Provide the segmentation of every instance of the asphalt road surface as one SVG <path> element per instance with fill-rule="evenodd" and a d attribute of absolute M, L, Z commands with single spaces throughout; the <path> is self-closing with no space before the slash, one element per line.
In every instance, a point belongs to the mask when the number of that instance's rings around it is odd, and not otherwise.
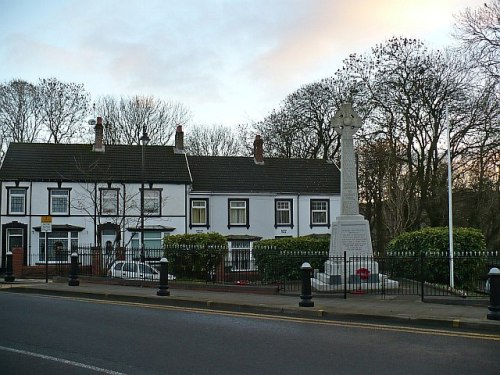
<path fill-rule="evenodd" d="M 1 292 L 0 297 L 0 374 L 161 374 L 165 375 L 184 374 L 403 374 L 500 374 L 500 336 L 494 335 L 370 324 L 363 324 L 204 311 L 158 306 L 94 301 L 78 299 L 16 294 Z"/>

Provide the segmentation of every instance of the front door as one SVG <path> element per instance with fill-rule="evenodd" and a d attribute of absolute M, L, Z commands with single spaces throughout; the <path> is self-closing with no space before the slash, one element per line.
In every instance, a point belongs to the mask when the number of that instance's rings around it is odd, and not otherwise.
<path fill-rule="evenodd" d="M 7 247 L 8 251 L 12 251 L 15 248 L 24 248 L 24 230 L 21 228 L 9 228 L 11 229 L 7 229 Z"/>
<path fill-rule="evenodd" d="M 26 245 L 27 241 L 27 225 L 15 221 L 10 223 L 4 224 L 2 226 L 2 234 L 3 240 L 1 246 L 1 255 L 0 268 L 4 268 L 6 265 L 6 253 L 13 250 L 15 248 L 24 248 L 23 257 L 24 257 L 23 264 L 26 265 L 28 264 Z"/>
<path fill-rule="evenodd" d="M 7 251 L 11 251 L 11 253 L 14 248 L 24 248 L 24 229 L 20 228 L 9 228 L 11 229 L 7 229 L 6 233 Z"/>

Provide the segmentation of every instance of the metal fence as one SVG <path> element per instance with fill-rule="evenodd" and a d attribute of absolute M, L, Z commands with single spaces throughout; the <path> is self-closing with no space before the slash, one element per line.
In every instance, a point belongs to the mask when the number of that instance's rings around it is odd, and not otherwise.
<path fill-rule="evenodd" d="M 260 250 L 258 255 L 246 250 L 229 249 L 225 247 L 209 247 L 189 246 L 152 249 L 104 248 L 92 246 L 80 246 L 71 250 L 78 252 L 79 275 L 125 279 L 159 281 L 159 266 L 161 257 L 168 257 L 169 282 L 229 284 L 233 285 L 276 286 L 281 293 L 300 294 L 301 284 L 301 264 L 309 262 L 314 270 L 311 274 L 314 294 L 359 293 L 411 295 L 434 296 L 487 297 L 486 283 L 490 267 L 500 267 L 500 252 L 456 253 L 453 258 L 454 278 L 454 288 L 450 287 L 450 259 L 447 254 L 430 253 L 426 254 L 395 254 L 353 257 L 339 257 L 329 258 L 327 252 L 291 251 L 282 251 L 275 249 Z M 46 259 L 39 254 L 30 259 L 24 273 L 28 276 L 68 276 L 70 272 L 71 251 L 59 251 Z"/>

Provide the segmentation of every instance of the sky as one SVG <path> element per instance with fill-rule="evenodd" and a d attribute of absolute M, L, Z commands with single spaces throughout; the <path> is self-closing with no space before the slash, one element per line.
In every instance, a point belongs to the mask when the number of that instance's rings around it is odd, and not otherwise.
<path fill-rule="evenodd" d="M 374 46 L 396 36 L 422 39 L 430 48 L 440 49 L 453 43 L 451 35 L 456 15 L 467 7 L 478 8 L 485 0 L 192 0 L 0 0 L 0 82 L 5 83 L 15 78 L 35 83 L 41 78 L 53 77 L 65 82 L 82 83 L 94 100 L 103 95 L 123 96 L 146 95 L 184 104 L 192 113 L 191 124 L 234 126 L 261 120 L 287 96 L 302 86 L 333 75 L 350 53 L 367 53 Z"/>

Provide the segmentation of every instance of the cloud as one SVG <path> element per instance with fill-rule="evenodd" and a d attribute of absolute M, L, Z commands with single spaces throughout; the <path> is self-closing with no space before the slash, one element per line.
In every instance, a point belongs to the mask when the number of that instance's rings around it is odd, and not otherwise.
<path fill-rule="evenodd" d="M 227 117 L 233 122 L 239 112 L 244 121 L 250 116 L 261 117 L 299 86 L 334 74 L 349 53 L 362 52 L 394 35 L 423 38 L 427 35 L 442 35 L 452 20 L 451 10 L 460 10 L 465 4 L 473 6 L 481 0 L 318 0 L 250 0 L 228 1 L 218 0 L 120 1 L 76 0 L 69 2 L 48 0 L 39 5 L 34 1 L 33 14 L 25 13 L 26 6 L 10 1 L 8 22 L 0 24 L 0 79 L 20 78 L 30 80 L 53 76 L 66 81 L 82 83 L 92 95 L 152 95 L 184 103 L 195 112 L 199 110 L 214 116 L 218 122 Z"/>
<path fill-rule="evenodd" d="M 311 76 L 311 70 L 327 68 L 330 61 L 330 76 L 338 66 L 338 62 L 347 57 L 351 53 L 367 52 L 368 48 L 383 42 L 393 36 L 402 36 L 423 39 L 438 32 L 444 33 L 448 30 L 452 19 L 452 10 L 459 10 L 462 1 L 444 0 L 437 2 L 433 0 L 408 1 L 394 0 L 370 0 L 326 1 L 309 1 L 307 7 L 294 2 L 295 7 L 287 7 L 289 19 L 280 23 L 280 30 L 275 36 L 274 45 L 255 58 L 247 67 L 251 71 L 252 77 L 285 86 L 298 81 L 303 77 Z"/>

